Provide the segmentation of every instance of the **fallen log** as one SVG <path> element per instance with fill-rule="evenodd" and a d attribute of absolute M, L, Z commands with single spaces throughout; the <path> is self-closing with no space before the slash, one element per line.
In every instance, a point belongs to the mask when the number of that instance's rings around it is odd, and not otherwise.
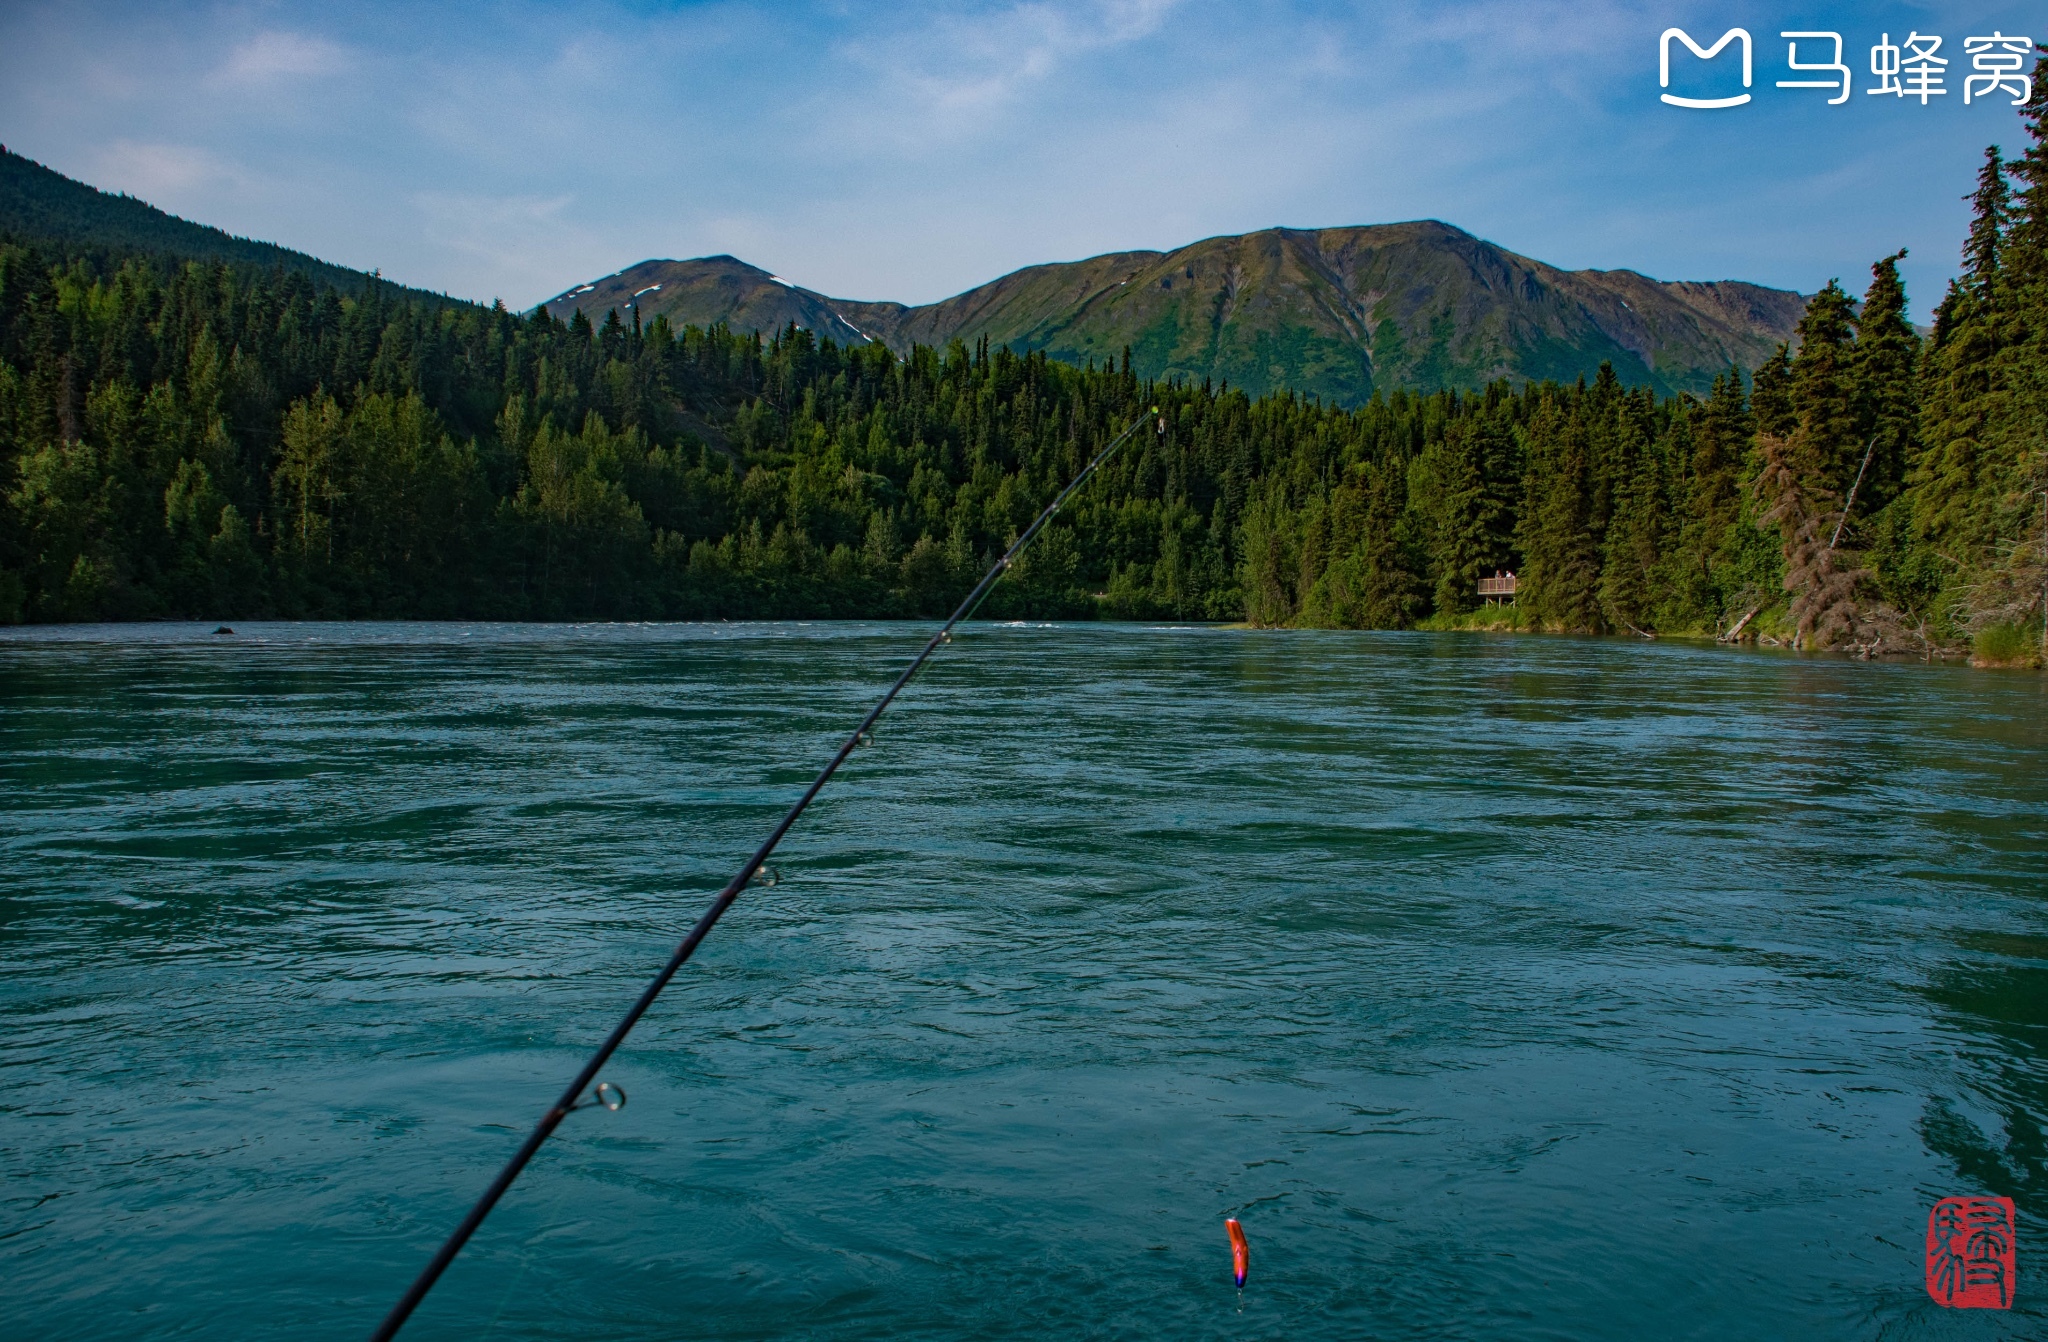
<path fill-rule="evenodd" d="M 1717 642 L 1728 643 L 1737 641 L 1743 630 L 1754 616 L 1763 608 L 1761 603 L 1752 608 L 1739 619 L 1733 627 L 1717 638 Z"/>

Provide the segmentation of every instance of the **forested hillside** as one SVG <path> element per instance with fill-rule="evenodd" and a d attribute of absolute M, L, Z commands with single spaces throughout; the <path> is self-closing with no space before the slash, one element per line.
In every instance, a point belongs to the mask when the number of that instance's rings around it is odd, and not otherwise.
<path fill-rule="evenodd" d="M 1161 406 L 1166 429 L 1142 433 L 1061 518 L 987 609 L 991 614 L 1198 618 L 1351 627 L 1503 622 L 1579 631 L 1732 633 L 1869 651 L 1930 651 L 1978 639 L 1983 652 L 2021 658 L 2039 630 L 2048 376 L 2048 157 L 2038 96 L 2019 161 L 1986 160 L 1964 266 L 1924 343 L 1907 321 L 1893 258 L 1878 260 L 1860 304 L 1832 283 L 1807 305 L 1794 356 L 1781 349 L 1747 385 L 1731 371 L 1705 397 L 1659 397 L 1613 376 L 1454 393 L 1377 395 L 1359 410 L 1133 375 L 1126 359 L 1079 368 L 999 349 L 848 347 L 792 327 L 770 341 L 707 330 L 430 303 L 373 284 L 349 295 L 293 270 L 87 259 L 49 242 L 0 244 L 0 615 L 12 621 L 238 615 L 625 619 L 938 614 L 1091 451 L 1148 405 Z M 1499 568 L 1522 575 L 1519 605 L 1477 610 L 1476 579 Z"/>
<path fill-rule="evenodd" d="M 222 230 L 181 219 L 133 197 L 108 193 L 71 179 L 0 145 L 0 239 L 53 241 L 66 256 L 91 258 L 103 265 L 137 255 L 220 262 L 242 267 L 278 268 L 306 275 L 317 283 L 332 285 L 353 296 L 374 278 L 283 247 L 231 235 Z M 413 298 L 444 303 L 445 297 L 418 290 L 401 290 Z"/>

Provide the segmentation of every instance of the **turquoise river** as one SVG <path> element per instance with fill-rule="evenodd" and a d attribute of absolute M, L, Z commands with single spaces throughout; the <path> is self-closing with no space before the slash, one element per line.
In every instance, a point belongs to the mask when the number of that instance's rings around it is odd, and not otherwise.
<path fill-rule="evenodd" d="M 2043 676 L 1618 641 L 1121 626 L 978 625 L 941 653 L 705 946 L 607 1072 L 630 1103 L 574 1114 L 413 1321 L 407 1339 L 2010 1339 L 2048 1336 L 2048 706 Z M 924 636 L 914 625 L 260 625 L 21 628 L 0 638 L 0 1334 L 17 1339 L 359 1339 L 366 1334 L 700 910 Z M 2018 1200 L 2019 1298 L 2010 1311 L 1942 1309 L 1922 1285 L 1928 1208 L 1942 1195 L 1987 1193 Z M 1241 1300 L 1230 1284 L 1226 1215 L 1249 1233 L 1252 1276 Z"/>

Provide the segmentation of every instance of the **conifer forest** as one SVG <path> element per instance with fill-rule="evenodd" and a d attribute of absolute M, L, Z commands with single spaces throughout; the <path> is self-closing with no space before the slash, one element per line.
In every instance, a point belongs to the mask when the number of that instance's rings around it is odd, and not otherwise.
<path fill-rule="evenodd" d="M 1909 323 L 1895 256 L 1877 259 L 1865 285 L 1829 284 L 1809 301 L 1796 343 L 1756 370 L 1730 370 L 1707 397 L 1659 398 L 1612 376 L 1416 396 L 1399 390 L 1347 411 L 1283 392 L 1256 399 L 1224 386 L 1140 382 L 1123 364 L 1077 368 L 999 348 L 845 346 L 793 326 L 771 336 L 489 309 L 376 284 L 346 292 L 304 274 L 18 238 L 0 243 L 0 621 L 299 618 L 668 619 L 891 617 L 940 615 L 1093 452 L 1137 416 L 1160 412 L 1065 511 L 983 609 L 994 617 L 1195 619 L 1339 628 L 1492 626 L 1757 639 L 1815 649 L 2026 660 L 2040 644 L 2048 535 L 2048 97 L 2022 111 L 2025 150 L 2010 162 L 1987 150 L 1961 266 L 1924 335 Z M 1476 584 L 1500 570 L 1521 579 L 1514 605 L 1485 605 Z"/>

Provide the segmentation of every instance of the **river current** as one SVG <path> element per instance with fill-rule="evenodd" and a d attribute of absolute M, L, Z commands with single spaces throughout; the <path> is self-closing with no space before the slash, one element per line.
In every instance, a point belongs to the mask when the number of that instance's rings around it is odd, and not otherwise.
<path fill-rule="evenodd" d="M 573 1114 L 415 1318 L 407 1338 L 1988 1339 L 2048 1333 L 2048 700 L 2043 677 L 1620 641 L 1150 627 L 989 625 L 947 647 L 819 802 L 606 1072 L 629 1104 Z M 85 627 L 0 632 L 0 1334 L 55 1339 L 355 1339 L 367 1333 L 679 937 L 923 637 L 910 625 L 530 626 L 369 624 Z M 1965 1192 L 2018 1199 L 2020 1294 L 2011 1312 L 1943 1310 L 1922 1287 L 1928 1207 Z M 1250 1285 L 1231 1289 L 1225 1216 L 1250 1237 Z"/>

